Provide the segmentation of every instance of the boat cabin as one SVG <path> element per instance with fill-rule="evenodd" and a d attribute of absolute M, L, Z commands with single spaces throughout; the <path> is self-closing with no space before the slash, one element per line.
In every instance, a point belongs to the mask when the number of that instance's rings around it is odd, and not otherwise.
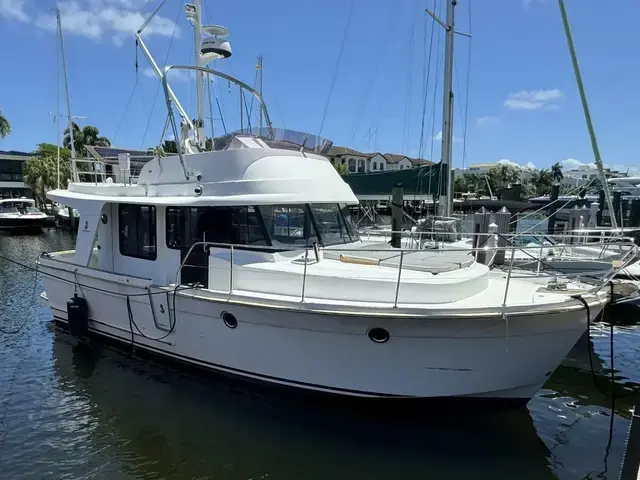
<path fill-rule="evenodd" d="M 66 261 L 112 273 L 149 279 L 160 285 L 197 282 L 206 288 L 209 282 L 209 256 L 229 256 L 233 245 L 236 262 L 252 256 L 273 257 L 304 246 L 329 246 L 359 241 L 357 231 L 351 221 L 349 206 L 357 203 L 356 197 L 325 157 L 303 151 L 272 148 L 249 137 L 228 143 L 228 149 L 183 156 L 193 174 L 191 180 L 181 180 L 179 157 L 156 157 L 145 165 L 135 183 L 116 183 L 111 180 L 93 183 L 71 183 L 67 189 L 50 192 L 49 197 L 78 210 L 80 217 L 76 250 L 64 256 Z"/>

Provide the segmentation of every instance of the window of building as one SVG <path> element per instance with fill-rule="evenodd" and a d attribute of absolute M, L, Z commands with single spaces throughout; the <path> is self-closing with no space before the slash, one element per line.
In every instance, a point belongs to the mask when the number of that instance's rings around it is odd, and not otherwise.
<path fill-rule="evenodd" d="M 379 170 L 384 170 L 384 165 L 386 165 L 382 162 L 381 161 Z"/>
<path fill-rule="evenodd" d="M 2 160 L 0 163 L 0 181 L 6 181 L 23 182 L 23 177 L 22 170 L 25 162 L 18 160 Z"/>
<path fill-rule="evenodd" d="M 373 162 L 373 170 L 377 170 L 377 162 Z"/>
<path fill-rule="evenodd" d="M 166 242 L 168 247 L 174 249 L 188 249 L 195 243 L 204 241 L 224 244 L 241 245 L 269 245 L 256 210 L 253 206 L 231 207 L 168 207 L 166 213 Z"/>
<path fill-rule="evenodd" d="M 330 163 L 333 165 L 335 165 L 335 160 L 334 158 L 330 158 Z"/>
<path fill-rule="evenodd" d="M 155 260 L 157 256 L 156 247 L 156 212 L 154 206 L 145 205 L 119 204 L 118 210 L 119 216 L 119 250 L 121 255 L 149 260 Z"/>
<path fill-rule="evenodd" d="M 365 161 L 363 160 L 358 160 L 358 173 L 364 173 L 365 171 Z"/>
<path fill-rule="evenodd" d="M 355 172 L 356 170 L 356 160 L 352 158 L 350 160 L 349 158 L 348 168 L 350 172 Z"/>

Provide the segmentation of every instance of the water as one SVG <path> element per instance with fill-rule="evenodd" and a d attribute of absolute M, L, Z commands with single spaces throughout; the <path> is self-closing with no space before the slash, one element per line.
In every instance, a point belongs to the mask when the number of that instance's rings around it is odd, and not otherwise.
<path fill-rule="evenodd" d="M 615 404 L 594 385 L 587 356 L 590 347 L 599 387 L 610 393 L 608 326 L 599 327 L 593 333 L 593 345 L 583 339 L 526 408 L 499 414 L 429 412 L 404 421 L 388 422 L 364 414 L 324 409 L 238 391 L 98 344 L 89 349 L 50 324 L 51 314 L 39 299 L 41 281 L 36 282 L 35 306 L 30 309 L 35 275 L 0 259 L 0 328 L 11 329 L 26 324 L 16 335 L 0 334 L 0 471 L 6 479 L 262 479 L 385 479 L 426 478 L 547 479 L 618 478 L 634 400 L 624 394 L 623 386 L 618 386 Z M 43 235 L 18 237 L 0 236 L 0 254 L 32 264 L 41 252 L 72 248 L 72 236 L 53 230 Z M 639 327 L 631 326 L 615 329 L 615 365 L 617 382 L 633 387 L 640 383 Z"/>

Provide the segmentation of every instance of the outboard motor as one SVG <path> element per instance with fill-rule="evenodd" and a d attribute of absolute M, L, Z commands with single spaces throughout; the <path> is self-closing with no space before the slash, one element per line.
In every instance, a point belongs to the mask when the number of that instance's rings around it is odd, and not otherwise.
<path fill-rule="evenodd" d="M 73 297 L 67 302 L 67 314 L 69 330 L 72 335 L 77 336 L 85 336 L 88 332 L 88 321 L 89 319 L 88 304 L 85 298 L 79 297 L 76 292 Z"/>

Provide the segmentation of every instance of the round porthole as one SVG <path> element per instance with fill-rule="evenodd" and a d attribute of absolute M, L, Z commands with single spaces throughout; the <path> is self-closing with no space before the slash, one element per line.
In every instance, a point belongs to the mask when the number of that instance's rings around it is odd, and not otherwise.
<path fill-rule="evenodd" d="M 225 311 L 223 311 L 221 315 L 221 317 L 223 321 L 227 327 L 232 329 L 236 328 L 238 324 L 237 320 L 235 316 L 229 312 Z"/>
<path fill-rule="evenodd" d="M 371 340 L 376 343 L 383 343 L 387 342 L 390 338 L 390 334 L 385 328 L 376 327 L 368 330 L 367 334 L 370 339 Z"/>
<path fill-rule="evenodd" d="M 108 217 L 106 213 L 102 213 L 100 219 L 101 217 L 101 221 L 103 224 L 107 224 L 108 220 Z"/>
<path fill-rule="evenodd" d="M 199 196 L 202 195 L 203 191 L 203 189 L 202 185 L 198 185 L 198 186 L 194 188 L 194 192 L 195 196 Z"/>

